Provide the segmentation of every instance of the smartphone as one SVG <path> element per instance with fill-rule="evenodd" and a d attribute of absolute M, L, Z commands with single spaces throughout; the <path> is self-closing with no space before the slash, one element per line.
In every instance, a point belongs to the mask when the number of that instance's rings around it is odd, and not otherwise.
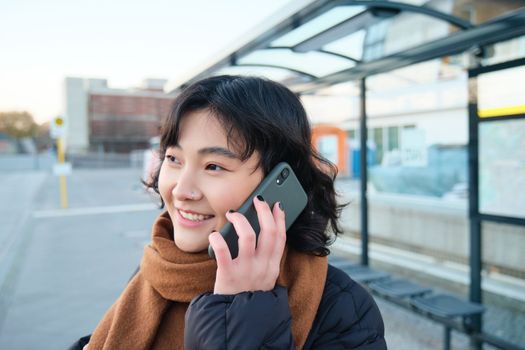
<path fill-rule="evenodd" d="M 307 195 L 289 164 L 282 162 L 275 166 L 246 200 L 237 211 L 245 216 L 253 228 L 258 239 L 260 228 L 256 210 L 253 202 L 253 198 L 260 194 L 269 205 L 271 209 L 276 202 L 281 202 L 285 215 L 286 229 L 287 231 L 307 205 Z M 225 240 L 229 248 L 232 258 L 235 259 L 238 254 L 238 236 L 233 225 L 228 221 L 219 231 Z M 208 251 L 210 257 L 215 258 L 215 255 L 210 244 Z"/>

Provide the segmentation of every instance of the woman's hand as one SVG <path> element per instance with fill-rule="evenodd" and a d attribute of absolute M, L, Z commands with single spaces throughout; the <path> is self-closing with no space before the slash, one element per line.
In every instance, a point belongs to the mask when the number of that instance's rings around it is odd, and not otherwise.
<path fill-rule="evenodd" d="M 238 243 L 239 251 L 238 257 L 232 260 L 229 249 L 223 237 L 218 232 L 214 232 L 209 236 L 209 240 L 214 250 L 218 266 L 215 285 L 214 294 L 236 294 L 247 291 L 268 291 L 273 289 L 279 275 L 280 263 L 284 250 L 286 238 L 285 213 L 276 202 L 272 210 L 266 202 L 255 197 L 254 204 L 257 212 L 260 230 L 257 247 L 256 246 L 256 234 L 245 216 L 237 212 L 227 213 L 226 217 L 233 225 L 239 237 Z"/>

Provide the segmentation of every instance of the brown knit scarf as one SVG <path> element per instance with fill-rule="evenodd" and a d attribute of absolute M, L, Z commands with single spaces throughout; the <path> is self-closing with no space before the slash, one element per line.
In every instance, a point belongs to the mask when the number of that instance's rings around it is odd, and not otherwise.
<path fill-rule="evenodd" d="M 153 226 L 151 244 L 146 246 L 140 269 L 117 300 L 107 312 L 94 331 L 89 344 L 89 350 L 104 349 L 183 349 L 184 339 L 184 316 L 190 301 L 201 293 L 213 291 L 217 265 L 215 261 L 209 258 L 206 251 L 194 254 L 186 253 L 178 249 L 173 240 L 173 225 L 166 210 L 156 220 Z M 281 269 L 277 284 L 288 288 L 289 302 L 292 319 L 292 334 L 296 348 L 301 349 L 305 342 L 313 322 L 323 293 L 327 270 L 327 257 L 317 257 L 298 252 L 287 248 L 281 261 Z"/>

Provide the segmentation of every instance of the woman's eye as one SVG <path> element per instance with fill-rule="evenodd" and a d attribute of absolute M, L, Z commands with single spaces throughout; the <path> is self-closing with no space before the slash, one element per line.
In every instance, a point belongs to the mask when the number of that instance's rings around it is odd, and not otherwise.
<path fill-rule="evenodd" d="M 165 158 L 166 159 L 170 162 L 177 162 L 178 164 L 178 159 L 174 156 L 170 155 L 166 155 Z"/>
<path fill-rule="evenodd" d="M 214 164 L 209 164 L 207 167 L 207 169 L 214 171 L 225 170 L 225 169 L 218 165 Z"/>

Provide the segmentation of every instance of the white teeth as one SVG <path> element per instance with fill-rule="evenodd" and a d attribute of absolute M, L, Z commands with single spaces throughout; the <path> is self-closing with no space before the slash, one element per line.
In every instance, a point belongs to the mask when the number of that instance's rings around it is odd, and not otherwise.
<path fill-rule="evenodd" d="M 180 210 L 179 209 L 179 214 L 180 212 L 181 216 L 189 220 L 194 221 L 200 221 L 208 219 L 212 217 L 213 216 L 206 216 L 198 214 L 192 214 L 184 212 Z"/>

